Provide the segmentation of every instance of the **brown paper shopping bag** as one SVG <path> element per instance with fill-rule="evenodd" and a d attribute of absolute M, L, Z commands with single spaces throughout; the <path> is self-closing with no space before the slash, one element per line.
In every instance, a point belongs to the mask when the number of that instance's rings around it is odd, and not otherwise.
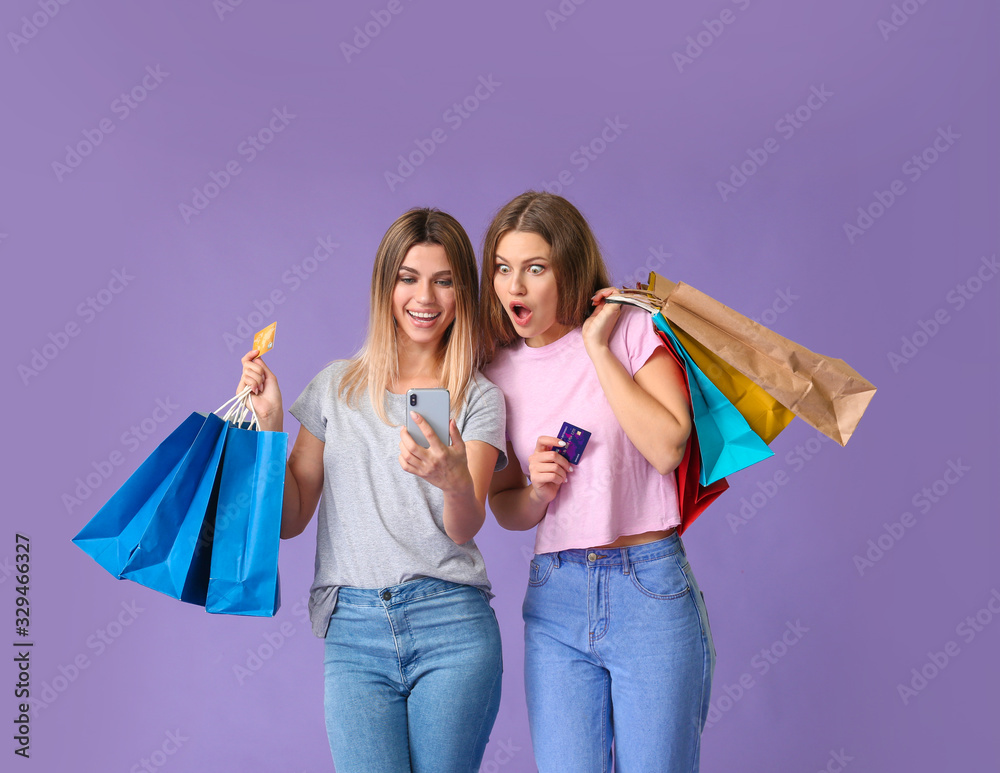
<path fill-rule="evenodd" d="M 841 445 L 847 444 L 877 388 L 842 360 L 818 354 L 764 327 L 685 283 L 674 283 L 652 272 L 648 289 L 661 303 L 660 313 L 675 327 L 762 388 L 790 411 Z"/>

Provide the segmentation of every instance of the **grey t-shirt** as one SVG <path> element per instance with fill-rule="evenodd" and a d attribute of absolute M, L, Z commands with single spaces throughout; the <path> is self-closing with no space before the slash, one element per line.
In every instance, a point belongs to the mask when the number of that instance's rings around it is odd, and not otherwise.
<path fill-rule="evenodd" d="M 405 396 L 385 392 L 388 418 L 395 426 L 386 425 L 374 412 L 366 390 L 360 397 L 357 409 L 338 398 L 337 388 L 349 361 L 343 360 L 329 364 L 308 384 L 289 411 L 313 435 L 325 442 L 323 491 L 319 505 L 315 577 L 310 593 L 309 609 L 314 634 L 325 637 L 336 602 L 339 587 L 380 588 L 427 576 L 475 586 L 489 593 L 491 588 L 481 553 L 473 540 L 459 546 L 446 534 L 443 523 L 444 492 L 418 476 L 403 470 L 399 463 L 399 433 L 405 419 Z M 501 451 L 495 469 L 506 467 L 505 406 L 501 390 L 477 372 L 456 422 L 464 441 L 476 440 L 488 443 Z"/>

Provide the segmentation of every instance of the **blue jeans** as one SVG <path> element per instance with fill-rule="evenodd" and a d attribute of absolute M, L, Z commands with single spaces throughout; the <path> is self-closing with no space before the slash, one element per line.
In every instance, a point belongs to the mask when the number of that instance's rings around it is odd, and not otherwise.
<path fill-rule="evenodd" d="M 325 714 L 331 750 L 337 773 L 474 773 L 479 767 L 499 708 L 502 670 L 501 643 L 497 621 L 484 593 L 475 587 L 434 579 L 419 579 L 383 589 L 341 588 L 325 641 Z"/>
<path fill-rule="evenodd" d="M 572 550 L 536 555 L 532 561 L 523 611 L 525 626 L 525 681 L 531 737 L 539 773 L 605 773 L 611 769 L 613 741 L 616 773 L 697 772 L 699 765 L 700 739 L 708 711 L 715 654 L 705 604 L 677 533 L 662 540 L 629 548 Z"/>

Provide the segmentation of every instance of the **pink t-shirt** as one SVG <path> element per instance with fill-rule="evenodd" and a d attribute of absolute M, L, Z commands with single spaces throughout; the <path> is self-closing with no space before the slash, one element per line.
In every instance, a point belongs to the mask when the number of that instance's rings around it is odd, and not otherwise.
<path fill-rule="evenodd" d="M 544 347 L 530 348 L 521 340 L 500 351 L 483 373 L 504 391 L 507 411 L 507 434 L 525 475 L 528 471 L 528 460 L 540 435 L 557 436 L 564 420 L 592 434 L 580 461 L 549 506 L 536 531 L 535 553 L 543 553 L 608 544 L 622 536 L 672 528 L 680 524 L 675 473 L 661 475 L 635 447 L 618 422 L 600 384 L 595 367 L 586 352 L 580 328 L 576 328 L 558 340 Z M 648 313 L 625 305 L 609 341 L 610 349 L 633 377 L 661 344 Z"/>

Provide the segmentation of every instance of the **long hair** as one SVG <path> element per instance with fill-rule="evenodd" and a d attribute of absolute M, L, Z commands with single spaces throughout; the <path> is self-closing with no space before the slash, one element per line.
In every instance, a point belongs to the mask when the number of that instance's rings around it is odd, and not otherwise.
<path fill-rule="evenodd" d="M 407 253 L 415 245 L 431 244 L 443 246 L 451 271 L 456 304 L 456 315 L 441 339 L 439 374 L 442 384 L 450 391 L 452 416 L 457 415 L 465 401 L 466 393 L 478 364 L 473 332 L 478 310 L 478 288 L 474 250 L 467 234 L 457 220 L 447 213 L 432 208 L 416 208 L 404 213 L 387 230 L 377 250 L 372 274 L 370 312 L 367 336 L 362 348 L 351 360 L 340 382 L 338 393 L 350 406 L 357 407 L 360 394 L 367 389 L 371 404 L 382 421 L 389 424 L 385 403 L 385 391 L 398 378 L 397 327 L 392 308 L 392 297 L 400 268 Z"/>
<path fill-rule="evenodd" d="M 590 299 L 599 290 L 610 285 L 610 279 L 596 239 L 587 221 L 575 206 L 563 197 L 545 192 L 528 191 L 518 196 L 498 210 L 486 233 L 482 255 L 480 319 L 483 363 L 491 361 L 499 349 L 509 346 L 520 338 L 492 287 L 496 270 L 495 257 L 499 240 L 509 232 L 535 233 L 549 243 L 551 266 L 558 284 L 559 297 L 556 318 L 559 323 L 574 327 L 582 325 L 592 310 Z"/>

